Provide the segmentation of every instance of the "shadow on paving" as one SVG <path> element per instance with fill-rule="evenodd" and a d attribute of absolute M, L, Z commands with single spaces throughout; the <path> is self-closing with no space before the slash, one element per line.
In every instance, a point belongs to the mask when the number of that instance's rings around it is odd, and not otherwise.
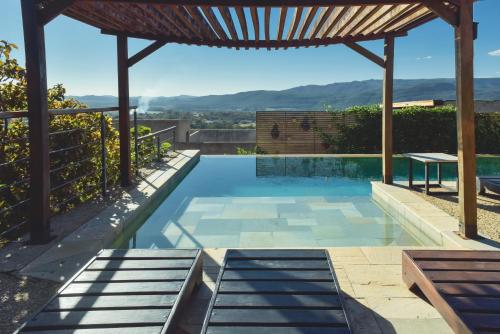
<path fill-rule="evenodd" d="M 200 333 L 207 313 L 211 297 L 220 268 L 220 264 L 216 260 L 204 253 L 204 281 L 194 292 L 184 312 L 181 320 L 175 334 L 195 334 Z M 300 320 L 291 317 L 293 313 L 288 312 L 294 308 L 298 313 L 302 310 L 306 312 L 315 310 L 340 310 L 339 305 L 324 306 L 325 296 L 319 292 L 319 286 L 331 280 L 308 281 L 300 280 L 287 273 L 286 270 L 276 270 L 273 280 L 280 282 L 285 285 L 289 283 L 300 283 L 304 292 L 286 294 L 290 299 L 287 306 L 277 307 L 262 307 L 282 314 L 278 317 L 283 321 L 287 319 L 288 326 Z M 395 334 L 396 330 L 390 322 L 354 298 L 341 291 L 344 299 L 344 307 L 353 334 Z M 264 304 L 266 299 L 272 305 L 277 293 L 263 292 L 260 295 Z M 306 294 L 310 302 L 317 305 L 312 307 L 304 305 L 299 306 L 305 291 L 312 291 Z M 263 280 L 247 280 L 240 283 L 250 286 L 254 283 L 256 291 Z M 340 330 L 343 327 L 322 327 L 337 333 L 336 328 Z M 265 270 L 270 268 L 255 266 L 252 271 L 261 269 Z M 333 291 L 325 291 L 326 295 L 334 293 Z M 324 315 L 316 315 L 318 321 Z M 327 320 L 323 317 L 322 321 Z"/>
<path fill-rule="evenodd" d="M 0 272 L 0 333 L 13 333 L 18 327 L 32 316 L 34 312 L 40 308 L 54 295 L 61 284 L 51 281 L 24 277 L 20 277 Z"/>

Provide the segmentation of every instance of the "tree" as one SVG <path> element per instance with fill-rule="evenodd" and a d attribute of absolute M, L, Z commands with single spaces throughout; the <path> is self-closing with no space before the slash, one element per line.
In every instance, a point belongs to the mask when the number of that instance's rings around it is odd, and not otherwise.
<path fill-rule="evenodd" d="M 26 69 L 19 65 L 17 59 L 11 56 L 12 51 L 17 49 L 17 45 L 0 39 L 0 111 L 12 111 L 27 110 L 27 90 Z M 80 108 L 84 108 L 87 106 L 72 98 L 69 99 L 65 98 L 66 90 L 62 84 L 57 84 L 48 89 L 48 105 L 49 109 Z"/>
<path fill-rule="evenodd" d="M 65 115 L 51 116 L 49 120 L 50 144 L 51 155 L 50 160 L 52 190 L 50 196 L 50 204 L 54 213 L 66 210 L 76 204 L 87 200 L 99 193 L 100 177 L 100 117 L 99 113 Z M 5 127 L 5 121 L 0 120 L 0 233 L 26 219 L 27 206 L 29 193 L 29 148 L 27 140 L 29 134 L 28 125 L 24 118 L 12 118 Z M 27 82 L 26 71 L 11 54 L 18 46 L 0 39 L 0 112 L 27 110 Z M 113 128 L 111 118 L 106 116 L 106 138 L 109 184 L 116 182 L 118 173 L 119 148 L 117 131 Z M 48 109 L 77 109 L 86 108 L 86 105 L 74 99 L 65 97 L 66 91 L 62 84 L 56 84 L 48 89 Z"/>

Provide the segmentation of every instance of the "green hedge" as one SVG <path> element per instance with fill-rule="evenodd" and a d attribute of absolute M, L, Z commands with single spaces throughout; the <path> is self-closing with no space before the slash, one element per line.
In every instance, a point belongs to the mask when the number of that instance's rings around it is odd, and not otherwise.
<path fill-rule="evenodd" d="M 413 107 L 395 110 L 393 116 L 393 142 L 395 153 L 414 152 L 443 152 L 456 153 L 457 149 L 456 114 L 456 109 L 452 106 L 431 108 Z M 382 123 L 382 114 L 380 106 L 361 106 L 350 108 L 341 112 L 355 116 L 355 125 L 339 124 L 340 133 L 332 137 L 322 133 L 323 142 L 329 144 L 333 153 L 381 153 Z M 489 113 L 487 114 L 476 114 L 476 133 L 477 153 L 490 154 L 500 154 L 500 113 Z"/>

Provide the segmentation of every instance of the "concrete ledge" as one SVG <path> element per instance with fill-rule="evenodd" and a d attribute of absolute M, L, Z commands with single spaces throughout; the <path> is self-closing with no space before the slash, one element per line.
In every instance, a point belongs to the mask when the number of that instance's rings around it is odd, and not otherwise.
<path fill-rule="evenodd" d="M 456 234 L 458 230 L 458 220 L 437 207 L 424 200 L 407 189 L 396 185 L 387 185 L 380 182 L 371 182 L 372 186 L 372 198 L 386 211 L 395 218 L 411 233 L 424 244 L 433 244 L 446 247 L 454 247 L 479 250 L 496 250 L 497 248 L 475 240 L 467 240 L 463 239 Z"/>
<path fill-rule="evenodd" d="M 20 271 L 21 274 L 55 281 L 64 281 L 69 278 L 75 273 L 102 248 L 109 247 L 118 236 L 123 232 L 125 228 L 144 219 L 165 196 L 176 187 L 176 186 L 199 161 L 199 151 L 193 150 L 180 151 L 180 153 L 166 164 L 160 166 L 138 184 L 124 193 L 123 197 L 103 210 L 96 216 L 31 262 Z"/>

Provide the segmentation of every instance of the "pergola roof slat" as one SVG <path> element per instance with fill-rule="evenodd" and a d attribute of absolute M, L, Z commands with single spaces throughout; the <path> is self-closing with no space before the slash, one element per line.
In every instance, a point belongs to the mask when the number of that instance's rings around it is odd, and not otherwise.
<path fill-rule="evenodd" d="M 334 9 L 334 6 L 330 6 L 326 7 L 323 7 L 320 12 L 317 19 L 315 21 L 310 33 L 309 38 L 310 39 L 316 38 L 317 35 L 320 30 L 323 26 L 325 22 L 328 18 Z"/>
<path fill-rule="evenodd" d="M 348 42 L 352 41 L 381 39 L 392 33 L 404 34 L 411 29 L 430 20 L 438 15 L 420 1 L 414 0 L 281 0 L 202 0 L 198 1 L 190 0 L 75 0 L 63 13 L 82 22 L 95 26 L 109 33 L 128 36 L 156 36 L 156 39 L 168 42 L 234 48 L 269 48 L 306 47 Z M 271 36 L 271 15 L 273 7 L 277 7 L 279 11 L 276 36 Z M 447 3 L 439 7 L 441 12 L 449 9 L 450 13 L 456 9 L 455 5 Z M 249 10 L 254 33 L 252 37 L 249 33 L 250 27 L 245 14 Z M 288 10 L 293 10 L 293 16 L 287 21 Z M 262 24 L 264 37 L 259 36 Z M 259 20 L 259 11 L 264 16 Z"/>
<path fill-rule="evenodd" d="M 216 17 L 214 12 L 212 8 L 208 6 L 201 6 L 200 8 L 212 27 L 213 29 L 221 40 L 226 40 L 229 38 L 228 37 L 222 26 L 219 21 Z"/>
<path fill-rule="evenodd" d="M 202 14 L 197 6 L 184 6 L 184 7 L 191 17 L 201 28 L 204 33 L 204 35 L 208 37 L 210 41 L 211 40 L 215 40 L 218 38 L 216 34 L 213 30 L 210 25 Z"/>
<path fill-rule="evenodd" d="M 254 28 L 254 39 L 257 43 L 260 39 L 259 20 L 257 9 L 256 7 L 252 7 L 251 9 L 251 13 L 252 21 Z"/>
<path fill-rule="evenodd" d="M 319 6 L 314 6 L 308 8 L 303 21 L 299 30 L 298 37 L 299 41 L 303 39 L 309 27 L 317 12 L 319 8 Z"/>
<path fill-rule="evenodd" d="M 265 7 L 265 13 L 264 17 L 265 21 L 265 40 L 268 42 L 270 39 L 270 22 L 271 8 L 269 7 Z M 269 48 L 268 49 L 269 51 Z"/>
<path fill-rule="evenodd" d="M 221 15 L 229 31 L 232 40 L 238 40 L 238 36 L 232 19 L 230 11 L 228 7 L 223 7 L 219 6 L 218 8 Z"/>
<path fill-rule="evenodd" d="M 239 6 L 235 7 L 235 8 L 240 26 L 242 31 L 243 39 L 247 42 L 249 38 L 247 25 L 246 18 L 243 7 Z"/>
<path fill-rule="evenodd" d="M 301 7 L 296 7 L 294 12 L 292 20 L 289 31 L 287 37 L 288 40 L 290 40 L 294 39 L 294 37 L 298 28 L 299 23 L 302 17 L 303 9 L 303 7 L 299 6 Z"/>

